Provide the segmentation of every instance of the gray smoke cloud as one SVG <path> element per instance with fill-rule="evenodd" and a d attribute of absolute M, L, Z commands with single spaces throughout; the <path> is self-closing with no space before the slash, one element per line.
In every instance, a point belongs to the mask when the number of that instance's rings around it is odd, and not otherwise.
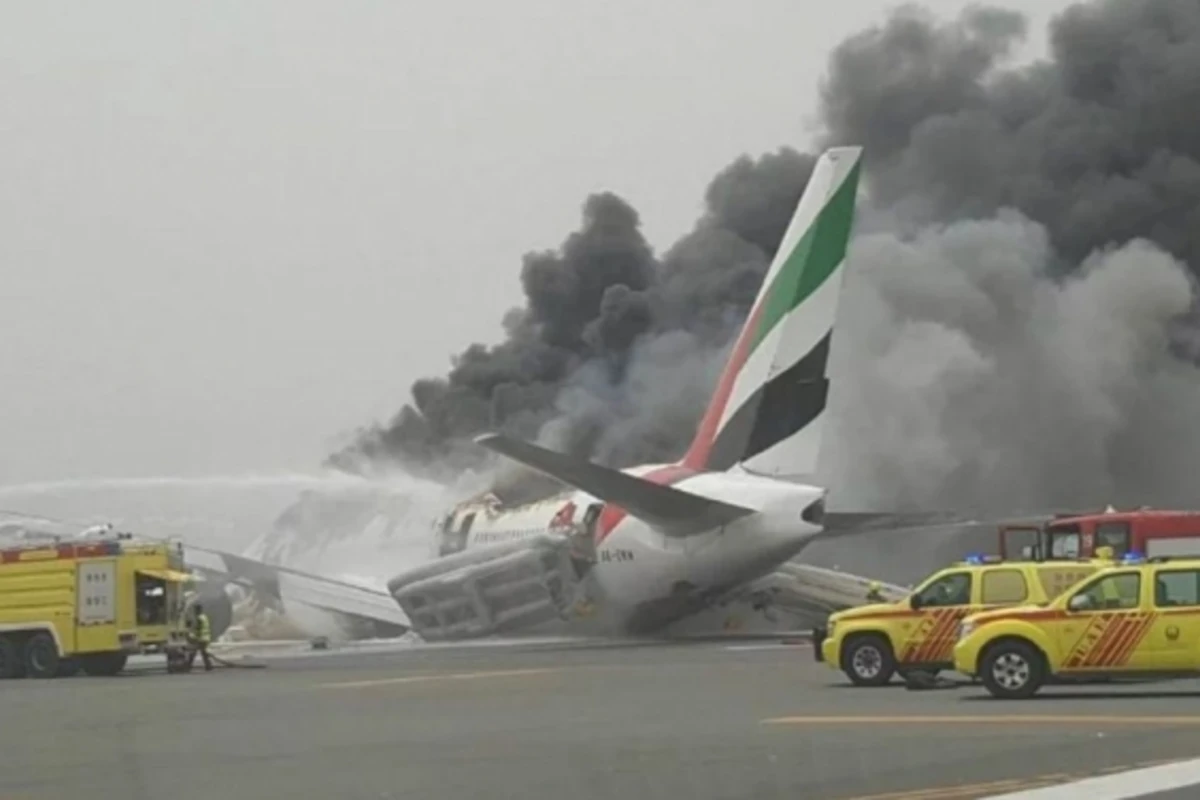
<path fill-rule="evenodd" d="M 1187 477 L 1200 445 L 1200 376 L 1191 361 L 1199 353 L 1193 275 L 1200 266 L 1200 134 L 1192 110 L 1200 106 L 1200 5 L 1193 0 L 1109 0 L 1076 5 L 1051 23 L 1049 57 L 1029 67 L 1007 63 L 1027 29 L 1020 15 L 998 8 L 973 8 L 948 21 L 915 7 L 903 8 L 835 48 L 821 88 L 822 144 L 864 144 L 867 188 L 850 262 L 833 356 L 833 419 L 825 437 L 826 476 L 838 507 L 989 510 L 1115 503 L 1185 504 L 1196 494 Z M 705 212 L 693 231 L 657 258 L 640 233 L 636 211 L 612 194 L 588 198 L 581 227 L 557 251 L 527 255 L 521 274 L 527 304 L 506 316 L 502 344 L 473 346 L 457 357 L 447 377 L 416 382 L 412 399 L 390 423 L 365 430 L 330 462 L 350 471 L 389 466 L 453 474 L 486 463 L 469 436 L 498 428 L 614 465 L 676 458 L 686 446 L 724 356 L 813 166 L 813 156 L 786 149 L 754 159 L 742 156 L 713 179 L 705 198 Z"/>
<path fill-rule="evenodd" d="M 1200 373 L 1167 348 L 1170 324 L 1194 303 L 1191 281 L 1184 265 L 1145 239 L 1095 253 L 1065 279 L 1054 277 L 1055 259 L 1046 228 L 1011 210 L 991 219 L 963 221 L 924 230 L 911 240 L 880 232 L 856 240 L 844 294 L 845 334 L 834 346 L 828 483 L 837 489 L 839 506 L 903 509 L 936 508 L 1009 513 L 1043 507 L 1182 502 L 1194 493 L 1187 465 L 1200 449 L 1200 423 L 1190 411 L 1200 399 Z"/>

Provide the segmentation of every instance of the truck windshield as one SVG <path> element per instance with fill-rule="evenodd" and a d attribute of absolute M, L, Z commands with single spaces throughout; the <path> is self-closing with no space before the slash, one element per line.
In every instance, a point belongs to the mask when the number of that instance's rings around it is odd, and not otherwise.
<path fill-rule="evenodd" d="M 1118 522 L 1100 522 L 1096 528 L 1095 547 L 1105 546 L 1112 548 L 1114 556 L 1119 558 L 1127 553 L 1130 549 L 1130 527 L 1128 522 L 1122 521 Z"/>
<path fill-rule="evenodd" d="M 1050 526 L 1048 530 L 1049 559 L 1078 559 L 1081 554 L 1081 533 L 1079 524 L 1063 524 Z"/>
<path fill-rule="evenodd" d="M 1035 561 L 1041 558 L 1040 546 L 1041 530 L 1035 527 L 1018 527 L 1014 526 L 1003 528 L 1001 547 L 1001 555 L 1005 560 L 1014 561 Z"/>

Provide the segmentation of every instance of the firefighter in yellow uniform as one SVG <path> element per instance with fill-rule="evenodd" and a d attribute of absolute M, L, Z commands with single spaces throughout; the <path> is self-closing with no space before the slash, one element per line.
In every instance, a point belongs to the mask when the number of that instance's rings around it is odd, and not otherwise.
<path fill-rule="evenodd" d="M 193 626 L 191 637 L 193 648 L 188 658 L 188 668 L 194 663 L 196 652 L 200 653 L 204 663 L 205 671 L 211 671 L 213 667 L 212 658 L 208 651 L 208 647 L 211 641 L 211 626 L 210 621 L 201 604 L 197 603 L 194 607 Z"/>

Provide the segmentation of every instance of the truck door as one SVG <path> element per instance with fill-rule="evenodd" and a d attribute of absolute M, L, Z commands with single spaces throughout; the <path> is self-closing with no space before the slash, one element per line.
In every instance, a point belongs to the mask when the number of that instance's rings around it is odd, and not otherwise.
<path fill-rule="evenodd" d="M 1126 521 L 1101 521 L 1096 524 L 1094 539 L 1094 548 L 1105 547 L 1112 548 L 1114 558 L 1119 559 L 1131 550 L 1131 539 L 1130 524 Z"/>
<path fill-rule="evenodd" d="M 1136 668 L 1145 661 L 1145 653 L 1137 648 L 1139 627 L 1153 615 L 1144 611 L 1141 600 L 1142 582 L 1140 572 L 1131 571 L 1103 575 L 1084 585 L 1068 599 L 1068 614 L 1061 620 L 1047 623 L 1062 655 L 1063 670 L 1075 672 L 1102 672 L 1120 668 Z"/>
<path fill-rule="evenodd" d="M 1036 526 L 1013 525 L 1000 527 L 1000 556 L 1007 561 L 1038 561 L 1043 559 L 1042 536 L 1042 530 Z"/>
<path fill-rule="evenodd" d="M 1052 525 L 1048 527 L 1046 537 L 1046 559 L 1051 560 L 1075 560 L 1081 557 L 1090 556 L 1093 552 L 1091 548 L 1086 546 L 1091 542 L 1085 542 L 1079 524 L 1070 523 L 1056 526 Z"/>
<path fill-rule="evenodd" d="M 971 570 L 956 570 L 941 574 L 915 592 L 910 602 L 918 613 L 915 624 L 901 632 L 902 641 L 897 643 L 898 661 L 902 664 L 921 664 L 944 663 L 952 660 L 952 651 L 958 635 L 958 623 L 972 609 L 973 597 L 978 592 Z"/>
<path fill-rule="evenodd" d="M 1164 567 L 1156 570 L 1154 590 L 1154 616 L 1140 646 L 1149 662 L 1164 670 L 1200 670 L 1200 570 Z"/>

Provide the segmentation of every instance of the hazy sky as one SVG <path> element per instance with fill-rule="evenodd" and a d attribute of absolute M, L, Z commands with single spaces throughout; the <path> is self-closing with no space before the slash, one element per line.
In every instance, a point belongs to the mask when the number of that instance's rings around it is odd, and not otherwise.
<path fill-rule="evenodd" d="M 315 467 L 343 433 L 399 409 L 414 378 L 444 372 L 449 356 L 473 340 L 496 340 L 503 311 L 520 302 L 519 259 L 528 250 L 555 247 L 576 224 L 587 193 L 613 189 L 639 208 L 649 239 L 661 249 L 692 225 L 709 178 L 738 154 L 804 144 L 828 49 L 896 4 L 885 0 L 839 0 L 815 15 L 797 0 L 626 0 L 601 4 L 538 0 L 496 2 L 124 2 L 50 4 L 29 0 L 0 8 L 0 342 L 0 483 L 88 476 L 189 475 Z M 1031 11 L 1039 48 L 1045 21 L 1065 0 L 1009 0 L 1000 5 Z M 932 0 L 924 4 L 951 13 L 966 3 Z"/>

